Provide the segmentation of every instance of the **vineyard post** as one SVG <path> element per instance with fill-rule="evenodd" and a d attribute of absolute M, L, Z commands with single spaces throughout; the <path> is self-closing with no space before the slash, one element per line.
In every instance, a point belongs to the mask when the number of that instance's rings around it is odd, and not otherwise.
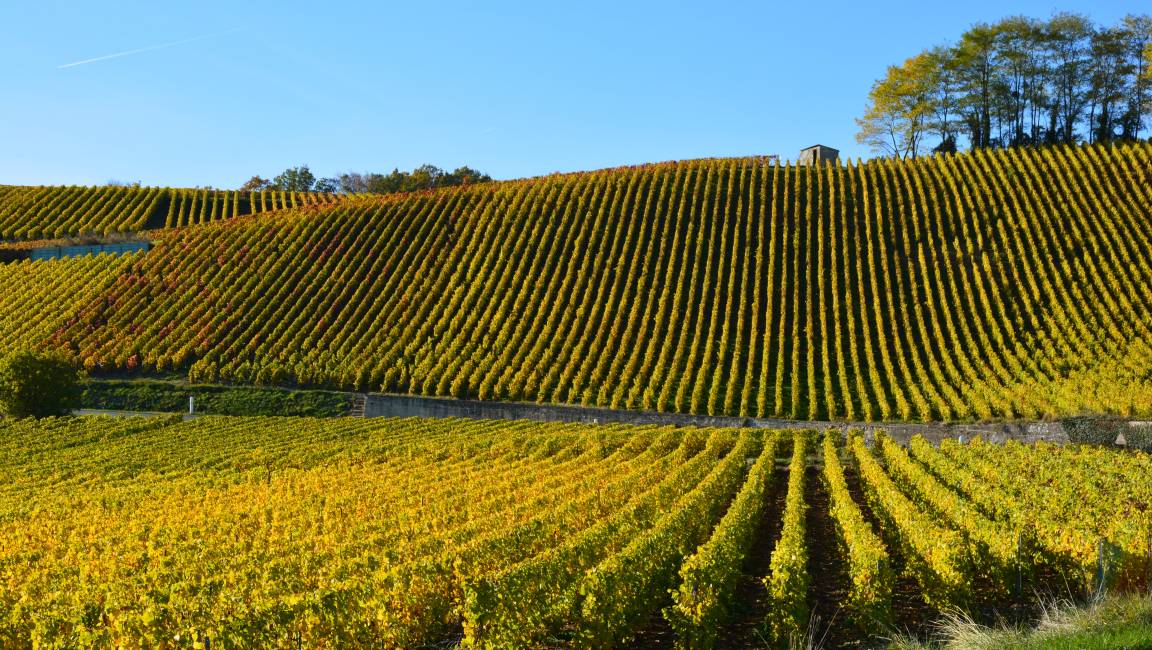
<path fill-rule="evenodd" d="M 1102 596 L 1105 588 L 1106 572 L 1105 543 L 1105 539 L 1101 538 L 1098 541 L 1098 559 L 1097 582 L 1097 595 Z"/>
<path fill-rule="evenodd" d="M 1150 596 L 1152 596 L 1152 528 L 1150 528 L 1148 532 L 1147 545 L 1146 549 L 1148 573 L 1148 591 Z"/>
<path fill-rule="evenodd" d="M 1019 618 L 1022 607 L 1021 601 L 1022 597 L 1022 550 L 1023 536 L 1022 532 L 1018 532 L 1016 550 L 1016 565 L 1017 575 L 1015 595 L 1017 614 Z"/>

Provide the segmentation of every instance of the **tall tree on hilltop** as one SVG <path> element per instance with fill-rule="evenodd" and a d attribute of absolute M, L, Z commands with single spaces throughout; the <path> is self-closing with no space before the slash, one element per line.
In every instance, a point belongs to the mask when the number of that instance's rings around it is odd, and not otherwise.
<path fill-rule="evenodd" d="M 240 191 L 249 192 L 266 190 L 272 188 L 272 183 L 269 181 L 257 175 L 254 175 L 239 188 Z"/>
<path fill-rule="evenodd" d="M 902 66 L 890 66 L 885 77 L 874 84 L 869 94 L 869 103 L 863 118 L 856 120 L 861 130 L 857 135 L 857 141 L 898 159 L 916 158 L 923 146 L 924 136 L 933 115 L 932 94 L 934 90 L 934 64 L 926 52 L 906 60 Z"/>
<path fill-rule="evenodd" d="M 336 178 L 322 178 L 314 182 L 313 191 L 332 194 L 340 192 L 341 188 L 340 180 Z"/>
<path fill-rule="evenodd" d="M 1152 82 L 1152 42 L 1145 49 L 1145 79 L 1150 82 Z"/>
<path fill-rule="evenodd" d="M 958 115 L 960 94 L 959 93 L 955 53 L 950 47 L 938 46 L 921 54 L 925 57 L 926 73 L 930 87 L 930 104 L 933 115 L 932 127 L 940 136 L 940 144 L 933 150 L 937 152 L 956 152 L 956 137 L 954 121 Z"/>
<path fill-rule="evenodd" d="M 1149 67 L 1146 55 L 1152 45 L 1152 16 L 1127 15 L 1123 20 L 1121 26 L 1125 43 L 1126 57 L 1130 63 L 1130 78 L 1126 110 L 1120 118 L 1122 137 L 1129 140 L 1136 140 L 1143 129 L 1143 117 L 1152 111 L 1152 93 L 1150 89 L 1152 81 L 1149 77 Z"/>
<path fill-rule="evenodd" d="M 933 116 L 929 129 L 941 139 L 933 151 L 954 151 L 962 134 L 971 148 L 1030 146 L 1047 143 L 1075 143 L 1085 137 L 1091 142 L 1140 139 L 1152 107 L 1152 65 L 1145 54 L 1152 46 L 1152 16 L 1130 14 L 1113 27 L 1097 28 L 1084 15 L 1059 12 L 1046 21 L 1016 15 L 992 24 L 978 23 L 964 32 L 955 46 L 939 46 L 909 60 L 923 67 L 910 71 L 909 64 L 892 69 L 873 87 L 859 140 L 886 154 L 913 156 L 892 137 L 908 129 L 908 106 L 918 106 L 924 88 L 908 79 L 923 81 L 930 86 L 929 102 Z"/>
<path fill-rule="evenodd" d="M 1089 108 L 1090 142 L 1107 142 L 1116 138 L 1116 126 L 1120 122 L 1121 106 L 1125 95 L 1124 80 L 1131 73 L 1130 64 L 1126 59 L 1126 36 L 1123 30 L 1118 28 L 1108 28 L 1099 31 L 1093 36 L 1091 51 L 1090 104 Z"/>
<path fill-rule="evenodd" d="M 1037 21 L 1023 16 L 1016 16 L 1005 19 L 995 26 L 995 60 L 1001 81 L 1006 87 L 1000 99 L 1004 108 L 1008 132 L 1001 137 L 1004 142 L 1014 145 L 1028 144 L 1039 140 L 1039 128 L 1038 109 L 1043 104 L 1044 84 L 1043 78 L 1044 70 L 1040 57 L 1042 53 L 1037 44 L 1041 41 L 1042 28 Z"/>
<path fill-rule="evenodd" d="M 974 148 L 983 148 L 991 146 L 993 99 L 993 89 L 995 78 L 995 65 L 994 60 L 996 37 L 996 29 L 981 23 L 964 33 L 955 51 L 956 67 L 964 98 L 961 103 L 964 122 L 968 130 L 969 140 Z"/>
<path fill-rule="evenodd" d="M 372 193 L 383 194 L 399 192 L 407 192 L 486 182 L 493 180 L 490 176 L 466 166 L 458 168 L 451 173 L 433 165 L 425 164 L 408 173 L 395 168 L 390 174 L 349 172 L 338 177 L 342 191 L 352 193 Z"/>
<path fill-rule="evenodd" d="M 1048 142 L 1074 143 L 1076 139 L 1075 128 L 1089 102 L 1086 81 L 1090 62 L 1088 56 L 1093 27 L 1090 21 L 1082 15 L 1069 13 L 1055 14 L 1048 23 L 1043 35 L 1043 43 L 1049 67 L 1050 98 L 1047 137 Z"/>
<path fill-rule="evenodd" d="M 316 180 L 315 176 L 306 164 L 302 166 L 287 169 L 279 175 L 274 178 L 272 182 L 275 188 L 284 191 L 297 191 L 304 192 L 313 190 Z"/>

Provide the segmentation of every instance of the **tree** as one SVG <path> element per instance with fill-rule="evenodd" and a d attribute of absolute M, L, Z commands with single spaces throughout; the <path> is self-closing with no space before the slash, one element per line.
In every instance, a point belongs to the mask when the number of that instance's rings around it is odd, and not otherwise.
<path fill-rule="evenodd" d="M 80 381 L 84 374 L 65 358 L 59 355 L 29 351 L 20 351 L 0 360 L 0 411 L 11 417 L 43 417 L 67 415 L 72 409 L 79 408 L 82 392 Z"/>
<path fill-rule="evenodd" d="M 861 130 L 857 135 L 857 141 L 870 146 L 875 150 L 899 159 L 916 158 L 921 150 L 923 138 L 933 112 L 932 99 L 934 62 L 926 52 L 909 59 L 901 66 L 890 66 L 885 77 L 874 84 L 869 94 L 869 103 L 863 118 L 856 120 Z"/>
<path fill-rule="evenodd" d="M 406 185 L 407 173 L 394 169 L 390 174 L 386 175 L 376 173 L 368 174 L 366 180 L 366 191 L 370 193 L 384 194 L 407 191 Z"/>
<path fill-rule="evenodd" d="M 465 166 L 456 169 L 450 174 L 446 175 L 447 185 L 467 185 L 492 181 L 492 178 L 486 174 Z"/>
<path fill-rule="evenodd" d="M 919 141 L 915 136 L 915 111 L 926 83 L 932 115 L 927 129 L 941 137 L 933 151 L 954 151 L 962 134 L 971 148 L 1030 146 L 1043 143 L 1075 143 L 1086 133 L 1090 142 L 1140 139 L 1152 104 L 1152 16 L 1131 14 L 1113 27 L 1097 28 L 1083 15 L 1064 12 L 1043 21 L 1016 15 L 992 24 L 978 23 L 963 33 L 955 47 L 941 46 L 924 52 L 898 68 L 890 68 L 886 78 L 873 87 L 859 140 L 894 156 L 916 156 Z"/>
<path fill-rule="evenodd" d="M 314 191 L 326 193 L 338 193 L 341 189 L 341 183 L 339 179 L 335 178 L 321 178 L 315 182 Z"/>
<path fill-rule="evenodd" d="M 925 71 L 930 85 L 930 103 L 933 113 L 932 127 L 939 135 L 942 142 L 933 150 L 939 152 L 956 152 L 956 138 L 953 122 L 959 111 L 959 91 L 956 70 L 956 59 L 955 52 L 947 46 L 938 46 L 923 53 L 924 63 L 927 67 Z"/>
<path fill-rule="evenodd" d="M 1042 105 L 1044 84 L 1043 79 L 1044 67 L 1041 62 L 1041 50 L 1039 46 L 1042 30 L 1038 22 L 1023 16 L 1015 16 L 1003 20 L 995 26 L 994 52 L 998 85 L 1002 90 L 997 98 L 1004 111 L 1009 131 L 1003 140 L 1012 145 L 1023 145 L 1039 140 L 1039 128 L 1038 109 Z"/>
<path fill-rule="evenodd" d="M 394 168 L 390 174 L 349 172 L 341 175 L 338 180 L 341 191 L 352 193 L 365 193 L 386 194 L 400 192 L 408 192 L 492 181 L 490 176 L 466 166 L 458 168 L 450 173 L 432 164 L 425 164 L 408 173 Z"/>
<path fill-rule="evenodd" d="M 299 167 L 289 168 L 273 179 L 272 184 L 275 189 L 286 191 L 296 191 L 303 192 L 312 191 L 317 179 L 306 164 Z"/>
<path fill-rule="evenodd" d="M 1145 81 L 1152 85 L 1152 44 L 1150 44 L 1145 48 L 1144 61 L 1145 59 L 1144 76 Z M 1152 143 L 1152 137 L 1150 137 L 1148 142 Z"/>
<path fill-rule="evenodd" d="M 1053 16 L 1046 26 L 1043 43 L 1049 66 L 1050 99 L 1049 106 L 1048 142 L 1074 143 L 1076 139 L 1075 128 L 1089 102 L 1087 79 L 1089 64 L 1088 55 L 1093 27 L 1090 21 L 1082 15 L 1070 13 L 1061 13 Z"/>
<path fill-rule="evenodd" d="M 409 191 L 423 189 L 432 189 L 439 186 L 441 180 L 445 174 L 444 170 L 430 164 L 425 164 L 417 168 L 408 176 L 409 180 Z"/>
<path fill-rule="evenodd" d="M 368 175 L 354 172 L 341 174 L 338 180 L 341 191 L 348 193 L 364 193 L 368 192 Z"/>
<path fill-rule="evenodd" d="M 434 165 L 425 164 L 408 173 L 395 168 L 389 174 L 350 172 L 341 174 L 337 177 L 316 179 L 307 166 L 288 169 L 270 182 L 255 175 L 242 189 L 249 190 L 264 189 L 359 194 L 367 193 L 384 194 L 424 190 L 492 181 L 491 176 L 466 166 L 460 167 L 450 173 Z"/>
<path fill-rule="evenodd" d="M 1128 97 L 1126 110 L 1120 119 L 1123 139 L 1137 140 L 1143 127 L 1143 116 L 1152 111 L 1152 94 L 1150 90 L 1152 79 L 1149 75 L 1148 52 L 1152 45 L 1152 16 L 1127 15 L 1121 23 L 1131 80 L 1128 84 Z"/>
<path fill-rule="evenodd" d="M 961 106 L 971 145 L 975 148 L 983 148 L 991 145 L 993 101 L 993 88 L 995 77 L 994 50 L 996 39 L 996 29 L 986 24 L 978 24 L 963 34 L 955 52 L 955 61 L 958 80 L 963 94 Z"/>
<path fill-rule="evenodd" d="M 1125 80 L 1130 73 L 1130 64 L 1126 56 L 1126 35 L 1122 29 L 1108 28 L 1096 32 L 1093 36 L 1091 47 L 1090 97 L 1089 120 L 1091 142 L 1105 142 L 1113 140 L 1117 136 L 1116 128 L 1121 122 L 1121 113 L 1120 106 L 1125 96 Z"/>
<path fill-rule="evenodd" d="M 253 176 L 239 188 L 240 191 L 249 192 L 266 190 L 271 188 L 272 184 L 271 182 L 259 176 Z"/>

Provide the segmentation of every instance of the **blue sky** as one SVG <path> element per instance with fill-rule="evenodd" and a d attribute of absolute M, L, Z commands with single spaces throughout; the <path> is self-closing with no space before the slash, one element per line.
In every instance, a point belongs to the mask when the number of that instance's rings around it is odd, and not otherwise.
<path fill-rule="evenodd" d="M 694 2 L 371 2 L 315 3 L 203 0 L 196 2 L 63 2 L 11 0 L 0 5 L 0 184 L 98 184 L 114 179 L 151 185 L 237 187 L 253 174 L 271 176 L 291 165 L 308 164 L 317 175 L 410 168 L 426 162 L 449 168 L 467 164 L 501 179 L 672 159 L 774 153 L 793 159 L 799 148 L 819 141 L 854 157 L 870 155 L 853 139 L 869 86 L 885 67 L 934 44 L 953 40 L 970 24 L 1016 14 L 1044 17 L 1057 10 L 1082 11 L 1101 24 L 1150 9 L 1147 1 L 993 2 Z M 65 67 L 69 63 L 173 43 L 166 47 Z"/>

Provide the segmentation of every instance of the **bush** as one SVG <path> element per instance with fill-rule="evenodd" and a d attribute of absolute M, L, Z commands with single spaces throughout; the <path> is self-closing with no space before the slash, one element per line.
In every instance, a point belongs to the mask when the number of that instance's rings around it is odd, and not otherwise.
<path fill-rule="evenodd" d="M 296 391 L 274 388 L 174 384 L 166 382 L 142 380 L 125 381 L 115 380 L 92 380 L 85 385 L 82 403 L 84 408 L 107 410 L 172 412 L 187 412 L 189 396 L 195 397 L 196 413 L 203 414 L 246 416 L 289 416 L 334 417 L 346 414 L 352 405 L 352 398 L 344 393 L 308 390 Z"/>
<path fill-rule="evenodd" d="M 80 382 L 84 374 L 68 360 L 58 355 L 27 351 L 19 351 L 0 360 L 0 411 L 11 417 L 45 417 L 67 415 L 72 409 L 79 408 L 82 392 Z"/>

